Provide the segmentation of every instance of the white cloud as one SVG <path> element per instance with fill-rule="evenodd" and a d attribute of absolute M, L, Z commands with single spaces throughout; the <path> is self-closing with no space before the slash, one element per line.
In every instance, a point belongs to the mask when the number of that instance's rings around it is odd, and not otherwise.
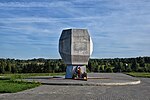
<path fill-rule="evenodd" d="M 59 1 L 55 2 L 44 2 L 40 1 L 42 2 L 2 2 L 4 3 L 0 2 L 0 7 L 60 7 L 68 4 L 69 3 L 64 1 L 62 2 L 63 1 L 57 2 Z"/>
<path fill-rule="evenodd" d="M 94 44 L 94 48 L 93 57 L 116 57 L 135 56 L 150 55 L 148 50 L 150 49 L 150 42 L 149 38 L 150 26 L 150 5 L 149 7 L 150 2 L 147 0 L 87 0 L 76 0 L 72 1 L 66 0 L 56 0 L 50 1 L 46 0 L 42 1 L 38 0 L 26 1 L 22 2 L 0 2 L 0 11 L 1 9 L 0 15 L 3 17 L 0 17 L 0 35 L 6 40 L 12 41 L 12 43 L 17 44 L 17 42 L 24 44 L 31 45 L 28 47 L 35 46 L 36 49 L 40 44 L 39 48 L 53 48 L 55 52 L 57 49 L 59 36 L 63 28 L 88 28 L 93 40 Z M 17 34 L 16 36 L 10 35 L 4 36 L 5 33 L 8 34 L 10 33 Z M 34 13 L 34 11 L 38 12 L 43 14 Z M 11 42 L 4 41 L 6 44 Z M 24 13 L 20 13 L 20 11 L 25 11 Z M 31 13 L 35 14 L 34 17 Z M 21 8 L 23 10 L 18 10 Z M 59 55 L 55 54 L 57 56 Z"/>
<path fill-rule="evenodd" d="M 102 17 L 95 16 L 97 17 L 91 16 L 89 17 L 82 17 L 68 18 L 52 18 L 38 17 L 26 17 L 22 18 L 24 17 L 9 18 L 0 18 L 0 22 L 3 23 L 25 23 L 40 22 L 46 23 L 55 22 L 62 22 L 77 21 L 82 21 L 97 20 L 101 18 Z"/>

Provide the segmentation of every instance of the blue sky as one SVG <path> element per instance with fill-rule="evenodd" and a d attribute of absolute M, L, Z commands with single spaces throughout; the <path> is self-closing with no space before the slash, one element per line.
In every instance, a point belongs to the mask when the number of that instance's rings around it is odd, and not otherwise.
<path fill-rule="evenodd" d="M 58 51 L 58 43 L 60 35 L 62 30 L 68 28 L 87 28 L 93 40 L 94 46 L 94 50 L 91 56 L 93 58 L 106 58 L 127 57 L 150 56 L 150 0 L 0 0 L 0 58 L 14 58 L 19 59 L 42 58 L 60 58 Z"/>

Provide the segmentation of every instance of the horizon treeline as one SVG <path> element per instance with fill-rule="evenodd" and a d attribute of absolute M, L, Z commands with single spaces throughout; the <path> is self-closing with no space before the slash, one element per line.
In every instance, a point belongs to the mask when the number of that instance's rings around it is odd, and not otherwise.
<path fill-rule="evenodd" d="M 9 73 L 54 73 L 65 72 L 66 70 L 66 64 L 61 60 L 63 59 L 46 59 L 42 58 L 25 60 L 13 59 L 8 59 L 10 58 L 4 59 L 5 58 L 0 58 L 0 73 L 4 73 L 2 74 Z M 137 57 L 135 58 L 123 58 L 105 59 L 89 59 L 88 65 L 86 65 L 87 69 L 87 72 L 97 72 L 101 73 L 106 72 L 150 72 L 150 57 Z"/>

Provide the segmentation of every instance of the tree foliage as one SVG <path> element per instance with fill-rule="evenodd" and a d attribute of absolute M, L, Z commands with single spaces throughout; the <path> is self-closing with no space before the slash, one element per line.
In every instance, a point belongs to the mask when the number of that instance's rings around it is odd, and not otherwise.
<path fill-rule="evenodd" d="M 45 58 L 33 59 L 24 60 L 14 59 L 5 59 L 1 58 L 0 61 L 0 73 L 50 73 L 61 72 L 65 72 L 66 68 L 66 66 L 62 60 L 60 59 L 43 59 Z M 87 67 L 87 71 L 90 72 L 100 72 L 98 73 L 107 72 L 150 72 L 150 57 L 138 57 L 136 58 L 123 58 L 105 59 L 90 59 L 88 64 Z"/>

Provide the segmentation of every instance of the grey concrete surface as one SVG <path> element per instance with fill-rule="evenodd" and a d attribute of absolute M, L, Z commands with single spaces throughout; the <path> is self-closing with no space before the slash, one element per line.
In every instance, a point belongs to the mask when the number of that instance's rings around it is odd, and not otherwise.
<path fill-rule="evenodd" d="M 50 85 L 43 85 L 39 87 L 32 89 L 16 93 L 10 94 L 11 93 L 5 94 L 0 94 L 0 100 L 150 100 L 150 94 L 149 96 L 150 90 L 150 78 L 140 78 L 141 82 L 141 84 L 136 85 L 118 86 L 68 86 Z M 118 77 L 119 79 L 119 76 Z M 121 79 L 121 76 L 120 77 Z"/>
<path fill-rule="evenodd" d="M 66 29 L 62 31 L 59 41 L 59 52 L 63 60 L 67 66 L 70 65 L 87 65 L 88 63 L 88 62 L 90 55 L 90 51 L 91 43 L 93 43 L 89 41 L 92 41 L 90 37 L 87 29 Z"/>
<path fill-rule="evenodd" d="M 128 85 L 139 84 L 140 82 L 140 80 L 134 77 L 129 76 L 121 73 L 88 73 L 88 79 L 87 81 L 79 80 L 65 79 L 64 76 L 56 78 L 41 76 L 43 77 L 33 77 L 30 79 L 25 79 L 28 81 L 35 81 L 40 82 L 45 85 L 71 85 L 86 86 L 102 86 L 106 85 L 104 86 L 108 85 L 106 86 L 111 85 Z"/>

